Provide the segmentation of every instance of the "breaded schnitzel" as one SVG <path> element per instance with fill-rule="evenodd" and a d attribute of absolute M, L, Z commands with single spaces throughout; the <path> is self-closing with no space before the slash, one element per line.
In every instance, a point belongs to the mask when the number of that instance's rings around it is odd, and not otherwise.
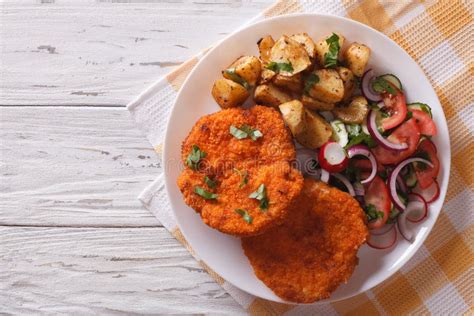
<path fill-rule="evenodd" d="M 183 194 L 185 202 L 199 213 L 206 224 L 225 233 L 240 236 L 251 236 L 260 234 L 270 228 L 282 223 L 286 217 L 289 205 L 299 194 L 304 183 L 300 172 L 291 167 L 290 163 L 295 157 L 295 150 L 291 135 L 279 113 L 271 108 L 256 105 L 250 109 L 231 108 L 202 117 L 195 125 L 182 146 L 182 159 L 186 167 L 178 179 L 178 186 Z"/>
<path fill-rule="evenodd" d="M 299 303 L 308 303 L 327 298 L 343 282 L 347 282 L 358 262 L 357 253 L 360 246 L 365 242 L 368 235 L 368 230 L 365 223 L 366 215 L 356 200 L 346 193 L 320 182 L 310 179 L 305 179 L 302 193 L 292 205 L 285 223 L 268 231 L 261 235 L 242 239 L 242 245 L 245 253 L 254 269 L 256 276 L 261 280 L 280 297 L 286 300 Z"/>

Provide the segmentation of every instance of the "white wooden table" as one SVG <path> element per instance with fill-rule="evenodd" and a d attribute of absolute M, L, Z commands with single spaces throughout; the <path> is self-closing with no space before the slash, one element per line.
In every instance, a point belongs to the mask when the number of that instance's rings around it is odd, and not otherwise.
<path fill-rule="evenodd" d="M 78 314 L 91 313 L 244 313 L 239 305 L 208 276 L 188 253 L 140 204 L 135 196 L 160 173 L 160 162 L 144 136 L 137 130 L 125 107 L 130 100 L 151 83 L 194 54 L 226 35 L 269 5 L 269 1 L 243 1 L 233 0 L 205 1 L 75 0 L 7 0 L 0 3 L 0 145 L 0 313 L 29 314 L 34 312 Z"/>

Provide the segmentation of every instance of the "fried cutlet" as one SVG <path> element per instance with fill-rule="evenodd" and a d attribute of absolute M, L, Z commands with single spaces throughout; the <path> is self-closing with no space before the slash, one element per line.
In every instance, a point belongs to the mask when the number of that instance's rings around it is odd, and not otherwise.
<path fill-rule="evenodd" d="M 292 205 L 285 223 L 280 226 L 273 228 L 261 235 L 242 239 L 243 249 L 251 264 L 257 277 L 261 280 L 280 297 L 288 301 L 299 303 L 308 303 L 327 298 L 341 284 L 349 279 L 358 263 L 357 252 L 360 246 L 365 242 L 368 235 L 368 230 L 365 223 L 366 216 L 356 200 L 346 193 L 320 182 L 310 179 L 305 179 L 302 192 Z"/>
<path fill-rule="evenodd" d="M 222 232 L 237 236 L 251 236 L 260 234 L 270 228 L 280 224 L 286 219 L 289 205 L 299 194 L 303 185 L 303 179 L 300 173 L 289 164 L 295 159 L 295 150 L 291 135 L 279 113 L 270 107 L 255 106 L 250 109 L 232 108 L 202 117 L 194 126 L 182 146 L 182 160 L 186 167 L 178 179 L 178 186 L 183 194 L 185 202 L 200 214 L 204 223 Z M 250 136 L 240 139 L 230 133 L 231 125 L 239 129 L 245 126 L 262 134 L 254 140 Z M 189 156 L 197 147 L 201 153 L 201 158 L 194 168 L 187 163 Z M 250 198 L 251 194 L 260 190 L 264 193 L 266 205 L 262 205 L 262 199 Z M 214 195 L 207 199 L 195 191 L 197 186 Z M 209 180 L 213 181 L 209 187 Z"/>

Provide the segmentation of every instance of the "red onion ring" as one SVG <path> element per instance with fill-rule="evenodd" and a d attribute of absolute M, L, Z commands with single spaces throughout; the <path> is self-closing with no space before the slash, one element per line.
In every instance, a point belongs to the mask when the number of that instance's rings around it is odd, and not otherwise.
<path fill-rule="evenodd" d="M 378 144 L 387 149 L 400 151 L 408 148 L 408 145 L 405 143 L 398 143 L 400 144 L 390 142 L 389 140 L 383 137 L 383 136 L 378 130 L 376 122 L 377 111 L 375 110 L 371 110 L 368 116 L 368 121 L 367 125 L 370 135 L 376 140 Z"/>
<path fill-rule="evenodd" d="M 416 223 L 422 221 L 427 216 L 428 212 L 428 207 L 427 203 L 421 195 L 414 193 L 410 193 L 408 196 L 409 202 L 408 204 L 405 212 L 408 213 L 406 219 L 411 222 Z M 421 209 L 421 216 L 415 217 L 412 216 L 414 212 Z"/>
<path fill-rule="evenodd" d="M 399 174 L 396 179 L 396 183 L 398 187 L 403 193 L 407 193 L 408 191 L 407 185 L 406 185 L 404 180 L 403 179 L 400 174 Z"/>
<path fill-rule="evenodd" d="M 367 244 L 371 247 L 377 249 L 387 249 L 391 247 L 396 243 L 397 237 L 397 231 L 395 227 L 395 225 L 392 225 L 390 229 L 384 234 L 380 235 L 372 235 L 372 233 L 367 241 Z"/>
<path fill-rule="evenodd" d="M 396 180 L 399 174 L 401 169 L 402 169 L 407 165 L 414 162 L 421 162 L 433 167 L 433 164 L 429 161 L 428 160 L 416 157 L 412 157 L 414 158 L 409 158 L 405 160 L 398 164 L 395 168 L 390 174 L 388 181 L 388 184 L 392 201 L 397 208 L 402 212 L 407 208 L 405 206 L 398 197 L 396 185 Z"/>
<path fill-rule="evenodd" d="M 379 228 L 369 230 L 370 234 L 375 236 L 382 235 L 386 233 L 393 227 L 394 223 L 389 223 L 391 224 L 386 224 L 383 226 Z"/>
<path fill-rule="evenodd" d="M 346 187 L 348 189 L 349 193 L 351 196 L 355 196 L 356 195 L 354 189 L 354 188 L 348 179 L 344 176 L 338 173 L 333 173 L 332 176 L 333 176 L 337 179 L 341 181 Z"/>
<path fill-rule="evenodd" d="M 373 90 L 371 86 L 372 80 L 375 76 L 374 70 L 370 69 L 363 74 L 361 84 L 361 91 L 365 98 L 373 102 L 378 102 L 382 100 L 382 96 L 378 93 L 374 91 Z"/>
<path fill-rule="evenodd" d="M 355 182 L 353 185 L 356 197 L 357 196 L 364 196 L 365 194 L 365 189 L 361 182 Z"/>
<path fill-rule="evenodd" d="M 422 196 L 426 203 L 431 203 L 438 199 L 440 195 L 440 188 L 438 183 L 437 180 L 434 180 L 433 184 L 429 187 L 426 189 L 420 189 L 418 185 L 417 184 L 413 190 L 413 192 L 418 194 Z"/>
<path fill-rule="evenodd" d="M 356 145 L 351 147 L 350 147 L 347 152 L 349 158 L 352 158 L 357 155 L 361 155 L 366 157 L 367 158 L 368 158 L 371 163 L 372 168 L 371 173 L 366 179 L 361 181 L 362 185 L 368 183 L 373 180 L 377 173 L 377 161 L 375 157 L 367 146 L 361 145 Z"/>

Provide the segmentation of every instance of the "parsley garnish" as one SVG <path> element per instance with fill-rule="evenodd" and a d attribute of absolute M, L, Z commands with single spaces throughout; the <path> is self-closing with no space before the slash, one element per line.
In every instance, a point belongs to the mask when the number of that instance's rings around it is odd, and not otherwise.
<path fill-rule="evenodd" d="M 255 199 L 259 201 L 260 201 L 260 209 L 264 210 L 267 209 L 268 209 L 269 202 L 266 193 L 266 189 L 264 184 L 260 184 L 260 185 L 257 190 L 249 195 L 249 198 Z"/>
<path fill-rule="evenodd" d="M 273 61 L 269 63 L 268 64 L 265 68 L 271 70 L 275 72 L 280 72 L 282 71 L 292 73 L 294 70 L 292 65 L 291 62 L 286 63 L 274 62 Z"/>
<path fill-rule="evenodd" d="M 382 93 L 386 92 L 392 95 L 397 95 L 397 91 L 387 80 L 382 77 L 378 77 L 374 79 L 371 84 L 374 91 L 379 92 L 377 93 Z"/>
<path fill-rule="evenodd" d="M 240 182 L 239 188 L 243 188 L 248 182 L 248 173 L 245 169 L 243 172 L 236 168 L 232 169 L 239 175 L 241 179 L 241 184 Z"/>
<path fill-rule="evenodd" d="M 339 41 L 339 37 L 337 34 L 333 33 L 330 37 L 326 39 L 326 43 L 328 44 L 329 48 L 328 52 L 324 54 L 324 67 L 328 68 L 332 68 L 337 66 L 337 61 L 338 55 L 340 48 Z"/>
<path fill-rule="evenodd" d="M 389 217 L 387 221 L 387 224 L 390 224 L 396 222 L 396 220 L 398 216 L 400 213 L 396 208 L 392 208 L 390 212 Z"/>
<path fill-rule="evenodd" d="M 352 147 L 350 146 L 356 145 L 362 143 L 366 144 L 369 148 L 372 148 L 376 146 L 377 145 L 375 141 L 371 136 L 364 133 L 361 133 L 356 136 L 351 138 L 349 142 L 345 147 L 346 149 Z"/>
<path fill-rule="evenodd" d="M 377 210 L 377 209 L 374 205 L 370 204 L 369 204 L 365 206 L 364 210 L 367 216 L 368 220 L 369 221 L 376 220 L 384 217 L 384 213 L 381 211 Z"/>
<path fill-rule="evenodd" d="M 249 83 L 243 78 L 235 72 L 235 68 L 230 68 L 223 71 L 223 72 L 230 77 L 231 80 L 243 86 L 245 89 L 250 90 L 251 87 Z"/>
<path fill-rule="evenodd" d="M 413 117 L 413 113 L 410 111 L 407 112 L 404 122 L 405 121 L 407 121 Z"/>
<path fill-rule="evenodd" d="M 239 128 L 235 127 L 236 126 L 231 125 L 229 130 L 230 134 L 237 138 L 238 139 L 243 139 L 249 137 L 253 140 L 255 141 L 259 138 L 263 136 L 263 135 L 258 129 L 254 129 L 247 125 L 243 125 Z"/>
<path fill-rule="evenodd" d="M 199 195 L 205 199 L 217 199 L 218 195 L 214 193 L 206 191 L 206 190 L 201 187 L 197 186 L 195 187 L 194 188 L 194 192 Z"/>
<path fill-rule="evenodd" d="M 250 216 L 246 210 L 240 209 L 235 209 L 235 212 L 240 215 L 241 215 L 244 220 L 245 221 L 249 224 L 251 224 L 253 220 L 251 216 Z"/>
<path fill-rule="evenodd" d="M 206 183 L 208 187 L 213 188 L 215 188 L 217 185 L 217 181 L 214 181 L 212 180 L 207 176 L 204 177 L 204 182 Z"/>
<path fill-rule="evenodd" d="M 304 93 L 307 95 L 311 89 L 313 85 L 319 82 L 320 78 L 315 74 L 310 74 L 306 81 L 305 82 Z"/>
<path fill-rule="evenodd" d="M 188 156 L 186 160 L 186 163 L 191 169 L 196 170 L 198 169 L 198 164 L 201 159 L 206 157 L 207 153 L 203 151 L 201 151 L 199 147 L 197 145 L 193 145 L 192 148 L 191 152 Z"/>

